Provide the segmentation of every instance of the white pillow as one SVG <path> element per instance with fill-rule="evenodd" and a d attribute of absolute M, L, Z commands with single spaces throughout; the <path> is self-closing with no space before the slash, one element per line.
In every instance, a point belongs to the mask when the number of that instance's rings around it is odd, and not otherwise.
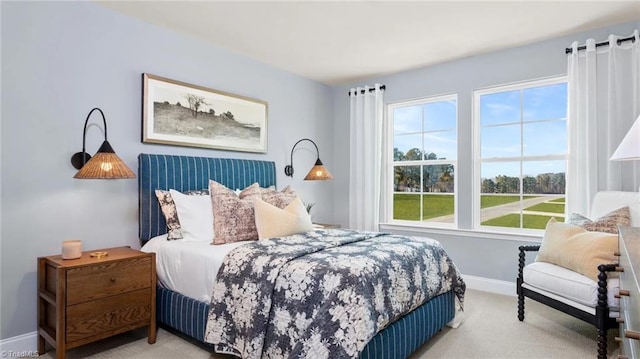
<path fill-rule="evenodd" d="M 256 198 L 254 207 L 255 221 L 259 239 L 266 239 L 290 235 L 309 231 L 313 229 L 311 219 L 302 201 L 296 196 L 283 210 L 266 202 L 260 198 Z"/>
<path fill-rule="evenodd" d="M 213 216 L 212 205 L 210 196 L 192 196 L 186 195 L 176 190 L 170 189 L 170 193 L 176 206 L 176 210 L 183 234 L 183 241 L 211 241 L 214 236 L 213 223 Z"/>

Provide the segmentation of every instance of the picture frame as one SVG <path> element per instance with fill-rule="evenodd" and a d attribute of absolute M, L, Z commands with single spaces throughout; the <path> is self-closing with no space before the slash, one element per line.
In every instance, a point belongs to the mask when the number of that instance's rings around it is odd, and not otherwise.
<path fill-rule="evenodd" d="M 267 153 L 267 130 L 268 102 L 208 88 L 149 74 L 143 73 L 142 143 L 149 143 L 248 152 Z"/>

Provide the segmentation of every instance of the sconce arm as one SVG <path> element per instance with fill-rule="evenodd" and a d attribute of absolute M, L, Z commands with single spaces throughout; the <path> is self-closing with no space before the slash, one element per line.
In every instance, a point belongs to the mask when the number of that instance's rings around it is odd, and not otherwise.
<path fill-rule="evenodd" d="M 293 177 L 293 153 L 296 147 L 299 143 L 303 141 L 307 141 L 311 142 L 314 146 L 316 150 L 317 158 L 316 165 L 319 160 L 319 151 L 318 147 L 315 143 L 315 142 L 310 139 L 306 138 L 305 138 L 298 140 L 294 145 L 291 151 L 290 160 L 290 164 L 286 166 L 285 167 L 285 175 L 288 176 Z"/>

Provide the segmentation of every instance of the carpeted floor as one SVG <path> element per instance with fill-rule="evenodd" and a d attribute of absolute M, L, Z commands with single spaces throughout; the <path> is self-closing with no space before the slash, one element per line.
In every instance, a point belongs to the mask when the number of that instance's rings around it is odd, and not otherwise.
<path fill-rule="evenodd" d="M 595 358 L 597 354 L 595 338 L 597 334 L 593 326 L 530 300 L 525 301 L 525 322 L 517 321 L 517 301 L 515 297 L 505 296 L 468 289 L 465 304 L 464 323 L 457 329 L 446 328 L 432 338 L 413 355 L 410 359 L 445 358 L 492 358 Z M 213 354 L 205 347 L 163 329 L 159 329 L 156 343 L 150 346 L 146 341 L 146 330 L 142 329 L 123 334 L 77 348 L 68 351 L 68 358 L 130 358 L 134 359 L 155 358 L 195 358 L 226 359 L 231 357 Z M 609 358 L 616 358 L 619 351 L 618 346 L 612 339 L 619 334 L 617 330 L 609 330 Z M 42 358 L 55 358 L 55 352 L 51 349 Z"/>

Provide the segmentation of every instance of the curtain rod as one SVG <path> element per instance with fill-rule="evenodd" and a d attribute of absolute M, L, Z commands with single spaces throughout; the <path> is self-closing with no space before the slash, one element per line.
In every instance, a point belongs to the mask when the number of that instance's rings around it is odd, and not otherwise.
<path fill-rule="evenodd" d="M 384 85 L 382 85 L 378 88 L 381 90 L 385 90 L 386 88 L 386 86 Z M 369 92 L 371 92 L 375 91 L 375 87 L 369 89 Z M 366 93 L 365 92 L 365 90 L 363 89 L 359 92 L 362 94 Z M 351 96 L 351 91 L 350 92 L 349 90 L 348 95 Z M 357 90 L 356 93 L 357 95 Z"/>
<path fill-rule="evenodd" d="M 619 46 L 622 42 L 629 41 L 635 42 L 635 36 L 631 36 L 626 38 L 621 38 L 616 41 Z M 605 46 L 609 45 L 609 41 L 604 41 L 602 42 L 596 43 L 596 48 L 598 47 Z M 565 49 L 565 54 L 570 54 L 574 51 L 570 47 Z M 583 45 L 583 46 L 576 47 L 578 51 L 586 49 L 586 45 Z"/>

